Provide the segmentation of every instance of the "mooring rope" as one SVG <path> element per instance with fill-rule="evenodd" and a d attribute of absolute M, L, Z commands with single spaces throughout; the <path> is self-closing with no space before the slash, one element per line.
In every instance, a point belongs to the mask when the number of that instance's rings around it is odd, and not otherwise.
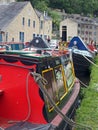
<path fill-rule="evenodd" d="M 47 80 L 39 74 L 35 72 L 31 72 L 31 73 L 33 76 L 35 80 L 39 85 L 39 86 L 42 91 L 47 97 L 50 103 L 54 108 L 55 111 L 60 115 L 63 120 L 71 126 L 74 127 L 83 128 L 87 130 L 91 130 L 93 129 L 89 126 L 88 126 L 81 124 L 75 122 L 62 113 L 58 106 L 57 106 L 53 100 L 48 93 L 45 87 L 43 87 L 47 84 Z"/>
<path fill-rule="evenodd" d="M 88 86 L 84 83 L 78 78 L 77 78 L 82 85 L 87 88 Z"/>
<path fill-rule="evenodd" d="M 31 114 L 31 104 L 29 94 L 29 89 L 28 91 L 29 87 L 28 85 L 29 79 L 29 77 L 31 73 L 30 71 L 27 75 L 26 82 L 26 94 L 28 106 L 28 113 L 25 119 L 23 120 L 24 122 L 28 120 Z"/>
<path fill-rule="evenodd" d="M 86 56 L 82 55 L 82 56 L 92 64 L 97 67 L 98 67 L 98 65 L 93 62 L 88 58 Z"/>
<path fill-rule="evenodd" d="M 30 119 L 31 111 L 31 104 L 29 94 L 29 89 L 28 91 L 29 87 L 28 85 L 29 79 L 29 75 L 30 77 L 31 73 L 30 71 L 27 75 L 26 80 L 26 95 L 28 107 L 28 112 L 24 120 L 21 121 L 23 122 L 28 121 L 29 117 Z M 20 122 L 20 121 L 13 120 L 9 120 L 8 123 L 10 124 Z"/>

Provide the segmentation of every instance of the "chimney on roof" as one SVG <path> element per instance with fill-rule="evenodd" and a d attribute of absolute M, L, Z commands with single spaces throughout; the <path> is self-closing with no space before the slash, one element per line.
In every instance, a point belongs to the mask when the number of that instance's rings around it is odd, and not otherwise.
<path fill-rule="evenodd" d="M 46 16 L 46 11 L 44 11 L 44 16 Z"/>
<path fill-rule="evenodd" d="M 47 11 L 44 11 L 44 16 L 48 16 L 48 15 Z"/>

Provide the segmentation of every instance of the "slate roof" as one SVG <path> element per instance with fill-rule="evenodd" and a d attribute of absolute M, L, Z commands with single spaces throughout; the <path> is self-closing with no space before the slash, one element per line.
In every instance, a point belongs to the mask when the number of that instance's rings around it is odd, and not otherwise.
<path fill-rule="evenodd" d="M 40 18 L 42 15 L 44 19 L 47 20 L 52 20 L 52 18 L 48 16 L 47 12 L 44 13 L 46 14 L 42 13 L 44 12 L 38 11 L 36 8 L 35 11 L 38 17 Z"/>
<path fill-rule="evenodd" d="M 30 2 L 13 2 L 9 4 L 0 4 L 0 30 L 3 31 L 4 31 L 4 30 L 12 20 L 14 18 L 15 18 L 24 7 L 25 6 Z"/>
<path fill-rule="evenodd" d="M 70 14 L 66 17 L 74 21 L 75 22 L 84 24 L 93 25 L 98 25 L 97 21 L 94 20 L 94 18 L 86 17 L 87 16 L 82 16 L 78 14 Z"/>

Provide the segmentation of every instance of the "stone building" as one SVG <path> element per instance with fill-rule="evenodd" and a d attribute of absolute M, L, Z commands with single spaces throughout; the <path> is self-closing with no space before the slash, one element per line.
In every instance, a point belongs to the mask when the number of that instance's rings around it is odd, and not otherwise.
<path fill-rule="evenodd" d="M 90 41 L 98 42 L 98 24 L 95 20 L 88 17 L 84 17 L 79 15 L 74 15 L 76 14 L 72 15 L 66 16 L 66 20 L 65 18 L 62 22 L 61 20 L 60 27 L 60 38 L 61 36 L 63 40 L 66 41 L 70 41 L 71 38 L 75 36 L 80 36 L 84 42 L 88 44 L 92 42 Z"/>
<path fill-rule="evenodd" d="M 40 36 L 44 36 L 45 40 L 46 39 L 50 37 L 51 39 L 52 35 L 52 18 L 48 16 L 46 11 L 44 11 L 44 13 L 41 12 L 35 9 L 35 11 L 39 19 L 39 34 Z M 47 36 L 48 36 L 48 37 L 47 38 Z"/>
<path fill-rule="evenodd" d="M 52 19 L 47 16 L 44 16 L 42 20 L 41 18 L 43 15 L 39 18 L 38 12 L 37 14 L 35 10 L 32 6 L 31 3 L 26 1 L 27 2 L 13 2 L 16 0 L 3 0 L 3 2 L 4 3 L 0 4 L 0 41 L 3 42 L 9 42 L 13 41 L 18 42 L 28 42 L 32 40 L 35 36 L 39 36 L 44 37 L 46 38 L 51 37 L 52 29 Z M 6 5 L 5 3 L 6 1 Z"/>

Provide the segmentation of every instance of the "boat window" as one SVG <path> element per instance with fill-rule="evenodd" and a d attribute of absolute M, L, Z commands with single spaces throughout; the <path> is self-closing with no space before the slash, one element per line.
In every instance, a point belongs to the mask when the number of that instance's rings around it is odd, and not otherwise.
<path fill-rule="evenodd" d="M 19 44 L 16 45 L 19 46 L 19 50 L 25 49 L 24 48 L 24 44 L 20 43 L 22 44 L 17 45 Z"/>
<path fill-rule="evenodd" d="M 64 83 L 65 85 L 64 80 L 63 74 L 61 66 L 58 66 L 57 68 L 56 66 L 54 70 L 55 72 L 56 86 L 58 87 L 59 97 L 60 98 L 62 98 L 66 92 L 66 89 Z"/>
<path fill-rule="evenodd" d="M 67 63 L 69 59 L 69 53 L 67 56 L 67 53 L 65 57 L 65 55 L 61 57 L 61 62 L 63 65 Z"/>
<path fill-rule="evenodd" d="M 64 67 L 64 71 L 65 75 L 68 88 L 71 87 L 72 84 L 74 80 L 74 76 L 73 69 L 71 62 L 69 60 L 68 64 L 65 64 Z"/>
<path fill-rule="evenodd" d="M 54 77 L 53 69 L 51 68 L 49 69 L 48 69 L 42 72 L 43 77 L 48 81 L 46 82 L 48 82 L 46 86 L 45 86 L 50 96 L 54 101 L 56 104 L 57 104 L 59 100 L 58 95 L 58 89 L 56 85 L 56 83 Z M 53 108 L 47 98 L 46 96 L 45 99 L 45 100 L 48 106 L 47 106 L 49 111 L 51 111 Z"/>
<path fill-rule="evenodd" d="M 55 62 L 56 65 L 60 65 L 61 64 L 60 59 L 56 59 Z"/>
<path fill-rule="evenodd" d="M 74 76 L 71 62 L 67 62 L 64 66 L 64 68 L 64 70 L 62 65 L 60 65 L 56 66 L 54 69 L 52 68 L 47 69 L 42 71 L 42 74 L 43 76 L 47 81 L 48 82 L 46 86 L 45 86 L 51 98 L 54 100 L 55 104 L 58 104 L 60 101 L 61 100 L 64 98 L 67 92 L 67 87 L 70 88 L 73 84 Z M 49 102 L 47 97 L 45 96 L 46 107 L 48 108 L 49 112 L 53 110 L 53 106 L 51 106 L 50 102 Z M 63 76 L 67 75 L 66 76 L 66 77 Z"/>

